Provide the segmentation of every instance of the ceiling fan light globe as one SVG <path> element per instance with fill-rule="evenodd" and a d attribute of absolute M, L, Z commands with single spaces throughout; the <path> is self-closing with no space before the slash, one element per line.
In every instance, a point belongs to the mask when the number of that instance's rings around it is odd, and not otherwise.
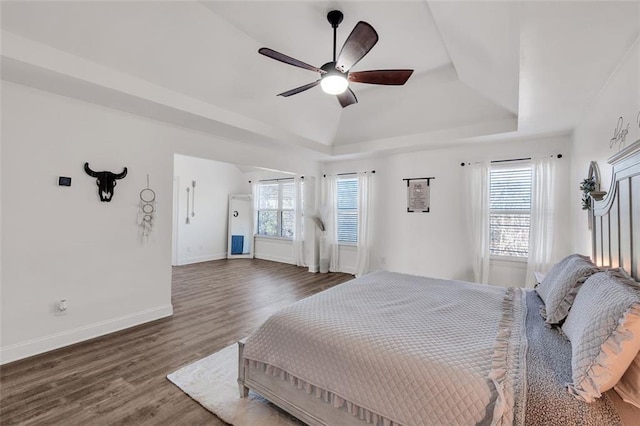
<path fill-rule="evenodd" d="M 337 95 L 343 93 L 348 87 L 348 80 L 342 75 L 334 74 L 329 75 L 325 75 L 322 79 L 320 83 L 322 89 L 325 93 L 333 95 Z"/>

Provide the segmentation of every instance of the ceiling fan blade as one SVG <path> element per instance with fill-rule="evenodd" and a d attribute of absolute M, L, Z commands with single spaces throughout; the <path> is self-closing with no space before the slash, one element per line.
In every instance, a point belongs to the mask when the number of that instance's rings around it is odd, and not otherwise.
<path fill-rule="evenodd" d="M 326 71 L 293 58 L 268 48 L 260 48 L 258 52 L 263 55 L 287 64 L 313 71 L 318 72 L 322 74 L 326 73 Z"/>
<path fill-rule="evenodd" d="M 352 104 L 354 104 L 358 102 L 356 97 L 353 91 L 349 88 L 346 88 L 348 89 L 344 92 L 340 94 L 336 95 L 342 107 L 344 108 Z"/>
<path fill-rule="evenodd" d="M 378 41 L 378 35 L 372 26 L 364 21 L 360 21 L 356 25 L 346 40 L 336 61 L 336 69 L 344 73 L 352 67 L 365 56 Z"/>
<path fill-rule="evenodd" d="M 307 90 L 316 86 L 320 83 L 321 79 L 319 79 L 319 80 L 290 90 L 279 94 L 276 96 L 279 96 L 288 97 L 299 93 Z"/>
<path fill-rule="evenodd" d="M 404 85 L 413 72 L 413 70 L 405 69 L 395 69 L 393 70 L 375 70 L 355 72 L 349 73 L 348 78 L 351 82 L 385 85 Z"/>

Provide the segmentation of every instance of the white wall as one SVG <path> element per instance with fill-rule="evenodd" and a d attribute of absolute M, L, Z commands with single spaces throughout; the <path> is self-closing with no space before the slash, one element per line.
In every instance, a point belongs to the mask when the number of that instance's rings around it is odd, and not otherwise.
<path fill-rule="evenodd" d="M 372 211 L 372 233 L 373 245 L 371 257 L 372 268 L 449 279 L 472 280 L 470 244 L 466 228 L 465 201 L 462 194 L 463 182 L 463 168 L 459 163 L 496 159 L 503 159 L 563 153 L 563 158 L 559 159 L 561 172 L 559 185 L 562 198 L 568 201 L 560 207 L 557 244 L 559 253 L 568 253 L 570 236 L 568 188 L 570 137 L 556 137 L 521 142 L 509 142 L 460 146 L 439 150 L 396 154 L 385 158 L 325 164 L 326 173 L 335 173 L 374 170 L 374 195 Z M 431 208 L 429 213 L 406 213 L 406 183 L 403 178 L 436 177 L 431 182 Z M 499 265 L 492 275 L 494 285 L 521 285 L 524 281 L 524 273 L 520 267 L 506 271 L 503 265 Z M 348 257 L 341 255 L 340 264 L 343 269 L 352 267 Z"/>
<path fill-rule="evenodd" d="M 174 221 L 177 237 L 177 264 L 180 265 L 218 259 L 226 258 L 228 241 L 228 194 L 243 193 L 250 193 L 250 185 L 236 165 L 221 162 L 181 155 L 174 155 L 174 175 L 179 181 L 178 200 L 174 199 L 175 206 L 178 216 Z M 186 222 L 187 210 L 187 188 L 189 188 L 189 223 Z M 192 186 L 192 181 L 196 181 L 195 192 Z M 195 216 L 191 216 L 192 206 Z"/>
<path fill-rule="evenodd" d="M 291 153 L 232 142 L 121 112 L 3 81 L 2 86 L 2 144 L 1 169 L 2 201 L 0 362 L 8 362 L 171 314 L 171 256 L 173 163 L 174 153 L 239 164 L 247 164 L 309 175 L 318 168 L 317 163 Z M 155 227 L 147 244 L 142 244 L 138 235 L 137 218 L 140 190 L 146 187 L 146 174 L 157 195 Z M 86 160 L 95 169 L 119 172 L 124 165 L 129 168 L 128 176 L 118 183 L 111 204 L 98 201 L 96 183 L 81 169 Z M 54 315 L 54 302 L 65 297 L 69 304 L 68 314 L 61 316 Z M 70 176 L 73 180 L 71 187 L 57 187 L 57 176 Z"/>
<path fill-rule="evenodd" d="M 606 160 L 618 151 L 617 147 L 610 148 L 610 142 L 620 116 L 624 121 L 623 130 L 629 127 L 625 145 L 629 145 L 640 138 L 640 43 L 637 38 L 636 41 L 622 60 L 581 120 L 574 132 L 571 177 L 571 209 L 573 229 L 573 250 L 591 256 L 591 237 L 588 228 L 587 213 L 581 209 L 579 184 L 586 176 L 591 161 L 597 161 L 602 177 L 601 191 L 609 191 L 611 180 L 611 167 Z"/>
<path fill-rule="evenodd" d="M 358 251 L 357 246 L 353 245 L 340 245 L 338 249 L 338 266 L 339 270 L 345 273 L 354 274 L 356 273 L 357 263 L 357 255 Z"/>
<path fill-rule="evenodd" d="M 293 245 L 291 240 L 280 238 L 256 236 L 255 239 L 255 249 L 254 258 L 290 264 L 295 264 L 295 260 L 293 250 Z"/>

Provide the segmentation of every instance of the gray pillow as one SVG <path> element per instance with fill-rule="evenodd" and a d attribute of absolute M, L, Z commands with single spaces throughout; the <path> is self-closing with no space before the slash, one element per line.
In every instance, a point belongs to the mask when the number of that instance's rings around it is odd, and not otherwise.
<path fill-rule="evenodd" d="M 548 324 L 558 324 L 565 319 L 580 287 L 588 277 L 597 272 L 598 268 L 592 263 L 588 257 L 577 254 L 574 254 L 566 257 L 553 266 L 536 289 L 537 292 L 545 304 L 544 308 L 540 311 Z"/>
<path fill-rule="evenodd" d="M 584 283 L 577 296 L 562 329 L 571 342 L 572 348 L 572 383 L 568 384 L 568 391 L 578 399 L 591 403 L 604 392 L 616 385 L 637 355 L 640 348 L 640 285 L 619 272 L 607 271 L 594 274 Z"/>

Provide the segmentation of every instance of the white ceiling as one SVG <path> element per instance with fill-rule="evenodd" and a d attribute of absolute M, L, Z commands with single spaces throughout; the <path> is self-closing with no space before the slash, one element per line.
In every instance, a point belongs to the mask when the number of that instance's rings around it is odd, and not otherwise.
<path fill-rule="evenodd" d="M 640 33 L 640 2 L 571 2 L 279 1 L 138 1 L 48 1 L 44 2 L 2 1 L 3 78 L 141 114 L 250 143 L 286 144 L 323 159 L 410 149 L 420 149 L 471 138 L 481 141 L 498 137 L 528 137 L 569 132 Z M 317 74 L 260 56 L 256 50 L 265 46 L 319 67 L 332 59 L 332 31 L 325 14 L 336 7 L 346 16 L 337 33 L 340 47 L 358 20 L 368 21 L 377 31 L 381 40 L 353 70 L 408 68 L 416 70 L 404 87 L 351 84 L 360 103 L 342 109 L 335 98 L 315 88 L 286 99 L 275 94 L 318 79 Z M 142 96 L 138 88 L 148 83 L 155 90 L 156 98 Z M 108 71 L 112 71 L 111 85 L 106 82 Z M 127 83 L 136 90 L 122 90 Z"/>

